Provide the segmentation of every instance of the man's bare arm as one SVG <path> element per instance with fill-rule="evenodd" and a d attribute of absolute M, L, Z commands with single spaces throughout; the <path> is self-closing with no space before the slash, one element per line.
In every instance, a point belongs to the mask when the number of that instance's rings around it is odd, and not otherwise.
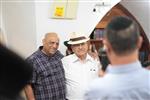
<path fill-rule="evenodd" d="M 25 92 L 27 99 L 28 100 L 35 100 L 35 99 L 32 87 L 30 86 L 32 85 L 27 85 L 25 88 Z"/>

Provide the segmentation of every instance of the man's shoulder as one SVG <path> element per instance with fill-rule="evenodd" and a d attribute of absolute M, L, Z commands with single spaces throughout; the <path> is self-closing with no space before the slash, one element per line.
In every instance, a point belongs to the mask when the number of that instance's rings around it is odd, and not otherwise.
<path fill-rule="evenodd" d="M 108 86 L 107 82 L 105 85 L 104 78 L 98 78 L 94 80 L 93 80 L 91 84 L 89 86 L 85 94 L 85 98 L 91 98 L 88 100 L 100 100 L 96 98 L 100 97 L 99 96 L 104 94 L 104 92 L 105 94 L 107 90 L 109 92 Z M 110 82 L 109 84 L 111 84 Z"/>
<path fill-rule="evenodd" d="M 106 86 L 103 86 L 108 84 L 102 84 L 105 83 L 105 79 L 102 77 L 99 78 L 96 78 L 95 81 L 94 79 L 90 85 L 90 88 L 96 89 L 97 88 L 104 88 Z"/>
<path fill-rule="evenodd" d="M 72 58 L 76 55 L 73 54 L 71 54 L 62 58 L 62 61 L 68 61 L 72 60 Z"/>
<path fill-rule="evenodd" d="M 64 56 L 58 49 L 55 54 L 55 57 L 61 58 L 61 60 Z"/>
<path fill-rule="evenodd" d="M 33 52 L 32 54 L 25 59 L 27 60 L 32 60 L 37 58 L 39 54 L 39 52 L 37 51 Z"/>

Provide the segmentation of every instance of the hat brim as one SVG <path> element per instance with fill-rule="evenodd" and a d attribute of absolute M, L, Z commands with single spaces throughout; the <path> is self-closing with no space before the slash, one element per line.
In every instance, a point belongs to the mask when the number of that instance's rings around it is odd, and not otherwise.
<path fill-rule="evenodd" d="M 64 45 L 67 46 L 69 46 L 68 41 L 64 41 Z"/>
<path fill-rule="evenodd" d="M 86 39 L 75 41 L 70 41 L 67 43 L 71 45 L 83 43 L 88 41 L 90 38 L 86 38 Z"/>

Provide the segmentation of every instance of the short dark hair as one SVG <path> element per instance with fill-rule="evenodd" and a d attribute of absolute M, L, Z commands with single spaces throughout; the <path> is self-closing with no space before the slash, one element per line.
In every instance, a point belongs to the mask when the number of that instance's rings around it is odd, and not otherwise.
<path fill-rule="evenodd" d="M 134 51 L 137 47 L 138 38 L 140 34 L 139 29 L 137 23 L 133 20 L 127 17 L 118 16 L 118 17 L 113 18 L 108 24 L 106 28 L 105 35 L 105 36 L 108 40 L 111 45 L 114 52 L 119 55 L 123 55 Z"/>

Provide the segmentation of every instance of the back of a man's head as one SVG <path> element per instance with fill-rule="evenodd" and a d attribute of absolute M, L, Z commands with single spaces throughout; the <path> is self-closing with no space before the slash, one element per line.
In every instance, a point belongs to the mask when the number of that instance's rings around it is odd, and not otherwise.
<path fill-rule="evenodd" d="M 113 51 L 117 54 L 120 55 L 133 52 L 137 47 L 137 44 L 139 36 L 140 35 L 138 25 L 131 19 L 127 17 L 123 17 L 119 16 L 120 17 L 116 17 L 113 19 L 111 21 L 107 26 L 106 29 L 105 36 L 109 42 L 112 47 Z"/>

